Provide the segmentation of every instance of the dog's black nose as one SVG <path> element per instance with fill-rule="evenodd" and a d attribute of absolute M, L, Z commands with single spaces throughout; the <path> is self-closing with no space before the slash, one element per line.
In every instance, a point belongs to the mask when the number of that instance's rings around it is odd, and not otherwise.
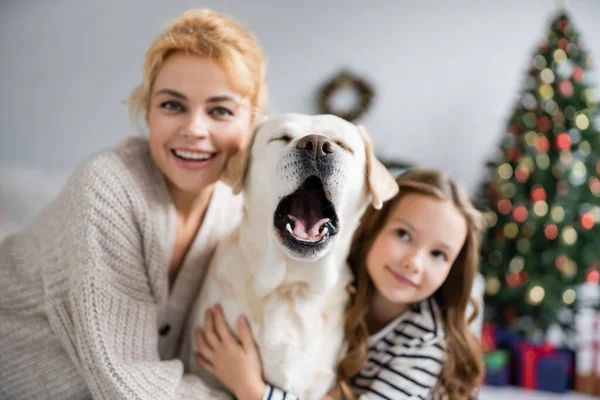
<path fill-rule="evenodd" d="M 329 154 L 334 152 L 334 147 L 332 142 L 326 137 L 322 135 L 311 134 L 306 136 L 299 140 L 296 146 L 301 149 L 305 149 L 310 156 L 316 158 L 323 158 Z"/>

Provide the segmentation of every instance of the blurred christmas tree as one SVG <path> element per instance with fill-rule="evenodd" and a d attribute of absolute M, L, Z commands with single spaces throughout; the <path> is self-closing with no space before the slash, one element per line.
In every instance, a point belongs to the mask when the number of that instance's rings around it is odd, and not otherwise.
<path fill-rule="evenodd" d="M 590 83 L 591 60 L 582 47 L 582 41 L 563 10 L 552 21 L 547 39 L 535 53 L 516 107 L 508 124 L 507 135 L 503 139 L 497 160 L 488 164 L 490 172 L 479 200 L 485 213 L 488 229 L 483 240 L 481 272 L 486 276 L 486 302 L 489 314 L 495 322 L 511 324 L 531 338 L 540 338 L 554 322 L 566 326 L 572 325 L 572 312 L 567 311 L 575 304 L 577 285 L 584 282 L 598 283 L 600 276 L 600 112 Z"/>

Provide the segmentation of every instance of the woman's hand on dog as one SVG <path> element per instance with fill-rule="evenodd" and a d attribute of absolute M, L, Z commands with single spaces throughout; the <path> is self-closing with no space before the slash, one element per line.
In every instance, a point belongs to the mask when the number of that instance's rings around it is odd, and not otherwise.
<path fill-rule="evenodd" d="M 268 387 L 262 377 L 262 367 L 258 349 L 252 335 L 250 327 L 245 317 L 239 317 L 237 321 L 237 330 L 239 334 L 239 341 L 234 335 L 225 320 L 221 307 L 217 305 L 212 309 L 208 309 L 205 315 L 205 329 L 198 328 L 196 332 L 197 349 L 196 360 L 200 366 L 218 379 L 240 400 L 260 400 Z"/>

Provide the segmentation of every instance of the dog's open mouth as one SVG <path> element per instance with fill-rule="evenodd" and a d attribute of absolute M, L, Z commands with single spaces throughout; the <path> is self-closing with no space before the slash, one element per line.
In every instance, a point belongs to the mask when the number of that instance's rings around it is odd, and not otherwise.
<path fill-rule="evenodd" d="M 274 225 L 281 233 L 282 237 L 289 236 L 297 242 L 307 245 L 323 243 L 338 232 L 339 226 L 338 218 L 333 204 L 327 199 L 321 179 L 311 176 L 294 192 L 281 200 L 275 212 L 274 219 Z"/>

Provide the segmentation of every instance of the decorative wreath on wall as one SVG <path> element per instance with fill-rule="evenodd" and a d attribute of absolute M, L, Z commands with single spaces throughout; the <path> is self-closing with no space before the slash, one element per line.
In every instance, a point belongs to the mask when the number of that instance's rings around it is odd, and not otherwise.
<path fill-rule="evenodd" d="M 347 71 L 342 71 L 332 79 L 324 84 L 319 92 L 318 105 L 320 113 L 331 114 L 338 116 L 348 121 L 353 122 L 359 118 L 368 110 L 372 103 L 374 92 L 370 84 L 364 80 L 354 75 Z M 332 104 L 334 96 L 341 92 L 348 89 L 352 92 L 356 99 L 351 106 L 344 109 L 337 108 Z"/>

